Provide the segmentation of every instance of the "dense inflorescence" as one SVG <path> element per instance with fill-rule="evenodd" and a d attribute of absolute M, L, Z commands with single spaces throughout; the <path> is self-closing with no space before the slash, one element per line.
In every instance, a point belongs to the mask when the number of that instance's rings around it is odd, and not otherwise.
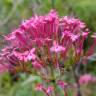
<path fill-rule="evenodd" d="M 34 73 L 34 69 L 37 75 L 38 73 L 43 79 L 51 81 L 57 78 L 54 76 L 50 76 L 50 73 L 51 75 L 53 69 L 60 70 L 58 71 L 60 76 L 62 73 L 62 69 L 64 69 L 63 71 L 70 68 L 71 67 L 79 64 L 78 62 L 84 61 L 88 60 L 86 58 L 91 55 L 93 54 L 95 45 L 96 44 L 96 40 L 94 38 L 94 42 L 90 48 L 86 51 L 84 49 L 84 42 L 86 38 L 87 38 L 89 33 L 89 29 L 87 28 L 86 27 L 85 23 L 81 21 L 80 20 L 70 16 L 59 17 L 56 11 L 52 10 L 48 15 L 42 16 L 37 16 L 37 15 L 30 18 L 29 20 L 25 20 L 19 27 L 19 28 L 14 31 L 6 36 L 4 36 L 7 43 L 7 47 L 6 45 L 5 48 L 1 50 L 0 58 L 0 62 L 4 67 L 5 65 L 6 69 L 10 71 L 15 73 L 18 72 L 23 72 Z M 83 76 L 80 80 L 81 84 L 83 82 L 81 79 L 83 78 Z M 49 87 L 52 89 L 54 88 Z M 48 88 L 47 92 L 49 90 Z M 63 86 L 65 83 L 62 85 Z"/>

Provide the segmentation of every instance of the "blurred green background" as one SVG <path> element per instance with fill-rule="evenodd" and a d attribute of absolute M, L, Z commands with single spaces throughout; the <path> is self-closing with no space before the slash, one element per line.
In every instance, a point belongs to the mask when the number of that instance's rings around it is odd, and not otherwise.
<path fill-rule="evenodd" d="M 25 20 L 35 14 L 39 14 L 39 15 L 47 13 L 51 10 L 53 5 L 54 7 L 57 11 L 58 11 L 59 15 L 74 15 L 74 16 L 79 18 L 85 22 L 92 32 L 95 32 L 96 30 L 96 26 L 95 28 L 96 24 L 96 0 L 0 0 L 0 32 L 6 33 L 10 32 L 15 29 L 16 29 L 18 25 L 23 21 L 21 20 Z"/>
<path fill-rule="evenodd" d="M 22 21 L 27 19 L 36 14 L 40 15 L 48 13 L 53 7 L 57 10 L 60 16 L 67 15 L 71 15 L 79 18 L 86 23 L 87 27 L 92 31 L 90 32 L 96 32 L 96 0 L 0 0 L 0 40 L 2 40 L 2 36 L 3 34 L 7 34 L 10 32 L 11 32 L 17 28 Z M 34 87 L 34 83 L 31 82 L 39 82 L 41 81 L 39 77 L 30 76 L 25 74 L 23 74 L 18 82 L 13 82 L 11 77 L 10 79 L 10 74 L 7 73 L 0 75 L 0 96 L 43 96 L 42 93 L 37 94 L 32 91 Z M 93 59 L 92 57 L 89 63 L 86 68 L 87 72 L 91 72 L 92 74 L 96 75 L 96 64 L 95 59 L 96 61 L 96 55 Z M 96 94 L 94 95 L 85 95 L 88 96 L 96 96 Z"/>

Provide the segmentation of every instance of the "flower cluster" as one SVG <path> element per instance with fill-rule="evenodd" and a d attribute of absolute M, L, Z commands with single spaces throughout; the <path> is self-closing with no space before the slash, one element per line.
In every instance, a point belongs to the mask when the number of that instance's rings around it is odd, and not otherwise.
<path fill-rule="evenodd" d="M 89 56 L 93 54 L 96 41 L 95 36 L 92 37 L 94 37 L 94 41 L 91 47 L 86 51 L 84 49 L 84 42 L 86 38 L 87 38 L 89 33 L 89 29 L 87 28 L 86 27 L 85 23 L 81 21 L 80 20 L 70 16 L 59 17 L 56 11 L 52 10 L 50 10 L 52 11 L 48 14 L 44 16 L 37 16 L 37 15 L 32 17 L 28 20 L 25 20 L 19 27 L 19 28 L 14 31 L 6 36 L 5 37 L 6 43 L 7 41 L 7 46 L 3 49 L 1 51 L 0 58 L 0 62 L 4 67 L 6 64 L 6 69 L 10 71 L 15 73 L 18 72 L 32 72 L 34 75 L 34 72 L 39 75 L 45 80 L 47 79 L 47 82 L 51 81 L 53 82 L 58 77 L 54 76 L 54 70 L 60 70 L 56 73 L 60 73 L 59 75 L 63 74 L 62 73 L 62 68 L 64 69 L 63 71 L 67 69 L 65 68 L 69 68 L 78 63 L 81 59 L 83 60 L 87 58 L 87 56 Z M 58 82 L 60 83 L 58 84 L 64 87 L 67 84 L 64 84 L 62 85 L 62 82 Z M 82 80 L 79 81 L 82 82 Z M 47 90 L 48 91 L 50 88 Z"/>

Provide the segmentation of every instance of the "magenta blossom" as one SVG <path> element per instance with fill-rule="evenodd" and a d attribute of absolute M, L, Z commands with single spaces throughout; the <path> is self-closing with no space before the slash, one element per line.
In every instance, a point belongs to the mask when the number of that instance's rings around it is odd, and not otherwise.
<path fill-rule="evenodd" d="M 64 47 L 60 45 L 57 45 L 59 44 L 55 41 L 54 40 L 53 45 L 50 49 L 51 52 L 59 53 L 60 52 L 65 51 L 65 47 Z"/>
<path fill-rule="evenodd" d="M 43 67 L 42 66 L 39 62 L 35 61 L 33 62 L 32 63 L 33 67 L 38 70 L 39 70 Z"/>
<path fill-rule="evenodd" d="M 56 83 L 63 89 L 64 89 L 69 85 L 67 83 L 61 80 L 60 80 Z"/>
<path fill-rule="evenodd" d="M 19 60 L 27 62 L 27 61 L 34 60 L 36 59 L 36 55 L 34 54 L 35 50 L 35 48 L 31 49 L 30 51 L 26 51 L 22 53 L 17 51 L 12 52 L 14 53 L 14 54 Z"/>

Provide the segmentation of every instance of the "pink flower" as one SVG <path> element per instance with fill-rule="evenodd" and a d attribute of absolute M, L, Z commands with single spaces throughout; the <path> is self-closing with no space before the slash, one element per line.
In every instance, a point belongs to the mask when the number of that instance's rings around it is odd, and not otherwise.
<path fill-rule="evenodd" d="M 38 70 L 39 70 L 43 67 L 42 66 L 39 62 L 35 61 L 33 62 L 32 63 L 33 67 Z"/>
<path fill-rule="evenodd" d="M 59 44 L 55 41 L 54 40 L 53 45 L 50 49 L 51 52 L 59 53 L 60 52 L 65 51 L 65 47 L 60 46 L 62 45 L 57 45 Z"/>
<path fill-rule="evenodd" d="M 89 32 L 83 32 L 82 34 L 83 38 L 86 38 L 88 36 Z"/>
<path fill-rule="evenodd" d="M 63 34 L 62 38 L 69 38 L 65 41 L 68 41 L 68 39 L 72 41 L 73 42 L 79 39 L 80 37 L 80 35 L 78 34 L 74 34 L 69 31 L 64 31 Z"/>
<path fill-rule="evenodd" d="M 36 55 L 34 54 L 35 50 L 35 48 L 34 48 L 30 50 L 26 58 L 26 59 L 30 61 L 31 60 L 35 60 L 36 59 Z"/>
<path fill-rule="evenodd" d="M 63 33 L 65 30 L 70 31 L 75 34 L 80 33 L 82 33 L 79 31 L 85 28 L 85 24 L 78 19 L 76 19 L 73 17 L 63 16 L 65 17 L 61 18 L 61 21 L 60 19 L 62 26 Z"/>
<path fill-rule="evenodd" d="M 20 29 L 16 30 L 15 34 L 14 34 L 16 37 L 18 41 L 19 42 L 21 42 L 19 43 L 25 45 L 27 42 L 26 37 L 25 37 L 23 32 L 21 31 L 23 30 L 18 30 Z"/>
<path fill-rule="evenodd" d="M 63 89 L 65 88 L 69 85 L 67 83 L 61 80 L 60 80 L 56 83 Z"/>
<path fill-rule="evenodd" d="M 43 89 L 43 85 L 41 84 L 37 84 L 35 88 L 36 91 L 42 91 Z"/>
<path fill-rule="evenodd" d="M 27 59 L 26 58 L 28 54 L 28 51 L 22 53 L 17 51 L 15 51 L 13 52 L 16 57 L 21 61 L 23 61 L 27 62 Z"/>
<path fill-rule="evenodd" d="M 27 62 L 27 61 L 34 60 L 36 59 L 36 55 L 34 54 L 35 50 L 35 48 L 34 48 L 29 51 L 21 52 L 15 51 L 13 52 L 14 54 L 19 60 Z"/>
<path fill-rule="evenodd" d="M 46 90 L 47 93 L 51 93 L 54 89 L 54 87 L 52 86 L 48 86 L 48 88 Z"/>
<path fill-rule="evenodd" d="M 92 82 L 96 82 L 96 77 L 93 76 L 89 74 L 84 74 L 86 75 L 81 76 L 79 80 L 79 83 L 82 84 L 87 84 Z"/>

